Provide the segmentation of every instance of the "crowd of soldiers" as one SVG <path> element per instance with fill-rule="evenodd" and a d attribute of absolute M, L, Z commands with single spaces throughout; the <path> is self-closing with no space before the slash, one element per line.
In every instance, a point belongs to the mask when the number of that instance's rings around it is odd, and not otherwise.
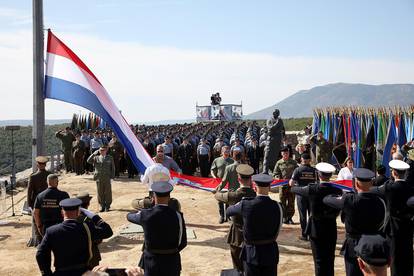
<path fill-rule="evenodd" d="M 346 238 L 341 251 L 344 257 L 347 275 L 386 275 L 386 269 L 390 264 L 392 275 L 413 275 L 414 188 L 413 184 L 414 150 L 396 154 L 389 164 L 392 175 L 388 180 L 383 174 L 377 176 L 369 169 L 354 169 L 352 159 L 346 160 L 343 170 L 344 179 L 353 179 L 353 191 L 346 193 L 329 182 L 337 169 L 325 160 L 330 153 L 323 141 L 323 132 L 309 139 L 315 150 L 309 145 L 289 145 L 285 139 L 283 123 L 276 113 L 265 129 L 254 123 L 228 123 L 189 124 L 169 126 L 130 126 L 156 163 L 148 168 L 142 176 L 142 182 L 148 185 L 149 196 L 142 200 L 134 200 L 132 206 L 137 210 L 128 214 L 127 219 L 143 226 L 145 240 L 139 267 L 144 269 L 145 275 L 180 275 L 181 268 L 180 251 L 187 246 L 184 217 L 179 201 L 170 197 L 173 187 L 169 179 L 170 168 L 188 175 L 198 174 L 205 177 L 221 178 L 221 182 L 213 192 L 218 202 L 219 224 L 230 220 L 230 227 L 227 239 L 234 268 L 230 275 L 276 275 L 279 256 L 277 237 L 283 224 L 293 224 L 294 204 L 296 197 L 299 212 L 301 231 L 300 239 L 311 244 L 314 263 L 315 275 L 334 275 L 335 246 L 337 239 L 337 218 L 340 212 L 346 231 Z M 37 260 L 43 275 L 51 275 L 50 252 L 55 256 L 55 275 L 78 275 L 100 263 L 98 243 L 112 235 L 111 227 L 97 215 L 87 210 L 90 198 L 86 192 L 70 199 L 68 194 L 58 189 L 58 177 L 44 170 L 47 159 L 38 156 L 38 171 L 29 178 L 28 202 L 33 211 L 33 231 L 29 245 L 38 246 Z M 111 201 L 110 180 L 122 173 L 122 158 L 128 158 L 122 147 L 111 148 L 119 141 L 110 131 L 95 132 L 92 139 L 87 131 L 75 134 L 69 129 L 57 132 L 56 137 L 62 140 L 66 170 L 81 173 L 88 170 L 86 164 L 94 166 L 94 178 L 97 182 L 99 203 L 102 211 L 109 211 Z M 280 203 L 269 198 L 273 179 L 289 180 L 289 184 L 280 189 Z M 75 161 L 76 151 L 81 147 L 85 148 L 82 160 Z M 138 268 L 130 268 L 131 273 L 140 273 Z M 71 249 L 62 250 L 61 241 Z M 314 168 L 311 159 L 319 160 Z M 90 138 L 89 143 L 83 142 L 86 136 Z M 119 158 L 114 158 L 114 150 L 119 154 Z M 70 246 L 74 240 L 78 246 Z M 277 128 L 277 133 L 271 133 Z"/>

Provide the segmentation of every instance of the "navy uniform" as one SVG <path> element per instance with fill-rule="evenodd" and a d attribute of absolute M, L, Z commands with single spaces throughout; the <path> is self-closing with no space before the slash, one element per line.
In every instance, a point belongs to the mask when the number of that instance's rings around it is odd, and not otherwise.
<path fill-rule="evenodd" d="M 310 215 L 306 231 L 306 233 L 310 238 L 315 268 L 315 276 L 329 276 L 334 275 L 334 269 L 335 249 L 337 237 L 337 231 L 336 218 L 339 214 L 339 211 L 331 207 L 326 206 L 323 202 L 323 198 L 328 195 L 342 195 L 342 190 L 333 186 L 327 181 L 335 170 L 335 167 L 327 163 L 317 163 L 316 168 L 319 172 L 321 178 L 326 179 L 316 183 L 312 183 L 305 187 L 292 186 L 292 192 L 310 199 L 309 200 Z"/>
<path fill-rule="evenodd" d="M 335 197 L 331 195 L 324 198 L 323 202 L 329 206 L 342 211 L 342 218 L 344 222 L 346 231 L 346 238 L 342 247 L 341 253 L 344 257 L 346 272 L 346 276 L 364 276 L 358 264 L 354 248 L 363 234 L 373 235 L 382 233 L 385 227 L 386 217 L 386 205 L 384 201 L 374 193 L 365 191 L 359 191 L 357 192 L 351 192 L 346 194 L 341 197 Z M 364 168 L 354 170 L 354 175 L 358 183 L 355 185 L 364 185 L 368 189 L 372 186 L 372 182 L 375 176 L 373 172 Z"/>
<path fill-rule="evenodd" d="M 390 246 L 387 240 L 383 236 L 376 234 L 378 235 L 362 235 L 358 243 L 355 247 L 355 252 L 359 260 L 369 265 L 369 266 L 377 268 L 376 271 L 377 273 L 387 275 L 386 271 L 388 266 L 390 262 L 391 255 L 390 254 Z M 372 270 L 366 271 L 366 272 L 372 273 Z M 382 267 L 382 272 L 378 269 Z M 363 270 L 366 268 L 365 264 Z"/>
<path fill-rule="evenodd" d="M 296 182 L 299 187 L 305 187 L 316 180 L 317 176 L 316 173 L 316 169 L 308 164 L 302 164 L 297 168 L 295 169 L 292 175 L 291 179 Z M 309 201 L 308 197 L 303 197 L 297 194 L 297 206 L 298 208 L 302 233 L 301 240 L 307 240 L 308 238 L 305 232 L 309 213 Z M 311 160 L 309 153 L 304 153 L 301 157 L 301 159 L 306 160 Z"/>
<path fill-rule="evenodd" d="M 387 226 L 387 236 L 391 242 L 391 255 L 393 256 L 391 266 L 391 274 L 394 276 L 401 275 L 408 276 L 413 275 L 413 223 L 411 219 L 412 215 L 412 211 L 406 204 L 407 200 L 414 195 L 414 186 L 403 179 L 404 172 L 409 169 L 409 165 L 403 161 L 399 160 L 391 160 L 388 165 L 393 169 L 393 173 L 401 175 L 400 178 L 393 181 L 389 181 L 385 184 L 379 187 L 374 187 L 373 190 L 384 197 L 386 201 L 389 214 L 389 220 Z"/>
<path fill-rule="evenodd" d="M 282 222 L 283 214 L 281 205 L 266 195 L 259 195 L 254 198 L 245 198 L 235 205 L 229 207 L 226 212 L 228 216 L 241 216 L 243 219 L 243 229 L 244 243 L 242 248 L 241 257 L 244 267 L 245 276 L 262 275 L 277 275 L 277 265 L 279 261 L 279 252 L 278 245 L 276 241 Z M 270 187 L 270 184 L 273 180 L 271 176 L 264 174 L 257 174 L 251 178 L 258 186 L 265 187 Z"/>
<path fill-rule="evenodd" d="M 90 218 L 93 224 L 79 223 L 74 216 L 72 219 L 68 215 L 62 223 L 52 226 L 46 230 L 46 234 L 38 248 L 36 259 L 42 275 L 74 276 L 81 275 L 88 269 L 88 262 L 92 255 L 92 241 L 99 239 L 109 238 L 113 233 L 109 225 L 102 220 L 99 216 L 87 210 L 82 209 L 83 213 Z M 70 211 L 79 210 L 82 200 L 73 197 L 72 199 L 61 200 L 60 205 L 64 211 Z M 53 251 L 55 272 L 51 271 L 51 253 Z"/>
<path fill-rule="evenodd" d="M 129 213 L 127 216 L 128 221 L 141 225 L 144 230 L 144 249 L 139 264 L 140 267 L 144 269 L 146 276 L 169 276 L 180 275 L 181 267 L 180 251 L 187 246 L 187 242 L 186 229 L 183 214 L 174 210 L 166 205 L 158 204 L 151 208 L 144 209 L 139 212 Z M 161 182 L 154 182 L 151 187 L 156 196 L 168 196 L 173 189 L 172 185 L 165 181 Z"/>
<path fill-rule="evenodd" d="M 30 175 L 28 180 L 27 197 L 27 202 L 32 211 L 34 209 L 34 205 L 37 195 L 43 191 L 48 187 L 47 182 L 47 176 L 52 173 L 48 171 L 45 168 L 48 158 L 44 156 L 37 156 L 35 159 L 39 167 L 40 165 L 43 166 L 34 173 Z M 41 242 L 42 237 L 38 230 L 34 219 L 34 215 L 32 213 L 32 235 L 28 242 L 27 241 L 27 246 L 36 246 Z"/>
<path fill-rule="evenodd" d="M 38 230 L 39 228 L 41 234 L 43 235 L 48 227 L 59 223 L 63 221 L 63 218 L 61 213 L 61 209 L 58 202 L 70 197 L 68 193 L 64 191 L 60 191 L 57 187 L 49 187 L 37 196 L 35 201 L 34 208 L 40 210 L 40 221 L 41 225 L 38 225 Z"/>
<path fill-rule="evenodd" d="M 231 223 L 227 238 L 227 242 L 230 246 L 231 255 L 234 268 L 241 272 L 243 271 L 243 264 L 240 258 L 241 248 L 242 250 L 243 236 L 243 219 L 241 215 L 232 216 Z M 256 193 L 251 186 L 242 186 L 235 191 L 219 192 L 215 194 L 215 198 L 219 201 L 230 205 L 234 205 L 240 201 L 244 198 L 252 198 L 256 197 Z M 253 167 L 246 164 L 241 164 L 237 166 L 236 170 L 240 177 L 244 179 L 250 179 L 254 171 Z"/>

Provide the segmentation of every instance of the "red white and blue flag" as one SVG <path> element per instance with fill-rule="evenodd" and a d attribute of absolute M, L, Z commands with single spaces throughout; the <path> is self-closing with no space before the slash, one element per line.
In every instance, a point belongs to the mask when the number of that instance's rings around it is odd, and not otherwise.
<path fill-rule="evenodd" d="M 45 98 L 54 99 L 84 107 L 99 116 L 110 126 L 125 148 L 138 171 L 144 173 L 147 168 L 155 163 L 148 154 L 135 135 L 111 98 L 108 93 L 98 79 L 74 52 L 70 49 L 49 30 L 48 35 L 45 78 Z M 217 185 L 221 183 L 220 179 L 196 177 L 171 172 L 171 176 L 175 182 L 190 187 L 207 191 L 212 191 Z M 352 187 L 351 182 L 340 182 L 332 183 L 344 189 L 348 190 Z M 272 187 L 280 186 L 288 184 L 288 180 L 276 180 L 272 183 Z"/>
<path fill-rule="evenodd" d="M 99 80 L 74 52 L 70 49 L 49 30 L 48 35 L 45 78 L 45 98 L 55 99 L 81 106 L 91 111 L 102 118 L 113 130 L 127 151 L 132 161 L 138 170 L 143 173 L 148 166 L 155 163 L 140 143 L 121 114 L 119 110 Z"/>

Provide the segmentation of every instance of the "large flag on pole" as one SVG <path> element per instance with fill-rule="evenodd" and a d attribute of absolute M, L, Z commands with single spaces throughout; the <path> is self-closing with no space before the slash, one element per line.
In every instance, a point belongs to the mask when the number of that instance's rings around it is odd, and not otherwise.
<path fill-rule="evenodd" d="M 45 98 L 55 99 L 81 106 L 91 111 L 101 117 L 114 131 L 129 154 L 133 163 L 140 172 L 144 173 L 145 169 L 154 163 L 152 159 L 147 153 L 134 134 L 106 90 L 97 78 L 75 53 L 71 50 L 49 30 L 48 34 L 46 64 L 45 81 Z"/>

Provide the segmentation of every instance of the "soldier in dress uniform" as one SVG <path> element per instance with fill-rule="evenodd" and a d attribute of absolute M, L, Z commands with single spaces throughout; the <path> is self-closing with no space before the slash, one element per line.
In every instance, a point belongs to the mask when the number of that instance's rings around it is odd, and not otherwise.
<path fill-rule="evenodd" d="M 185 175 L 192 175 L 193 173 L 193 161 L 194 163 L 193 156 L 193 147 L 189 142 L 188 136 L 187 138 L 186 136 L 183 140 L 182 144 L 178 147 L 177 156 L 178 162 L 180 167 Z"/>
<path fill-rule="evenodd" d="M 294 171 L 298 166 L 296 161 L 290 158 L 289 149 L 288 147 L 283 147 L 281 150 L 282 155 L 282 159 L 277 161 L 273 171 L 273 178 L 278 179 L 291 179 L 292 175 Z M 294 202 L 295 200 L 295 196 L 290 190 L 290 185 L 282 186 L 282 191 L 280 196 L 280 200 L 284 211 L 284 218 L 283 222 L 289 224 L 293 224 L 292 218 L 294 214 L 295 210 L 295 206 Z"/>
<path fill-rule="evenodd" d="M 413 231 L 412 210 L 408 207 L 406 203 L 409 198 L 414 195 L 414 186 L 404 180 L 406 171 L 410 166 L 402 160 L 390 160 L 389 165 L 392 170 L 392 176 L 395 181 L 389 181 L 379 187 L 372 187 L 373 191 L 379 194 L 385 198 L 389 215 L 389 219 L 387 227 L 387 236 L 391 243 L 391 255 L 393 256 L 391 264 L 391 276 L 407 275 L 408 276 L 413 275 Z"/>
<path fill-rule="evenodd" d="M 97 215 L 85 209 L 79 207 L 82 203 L 81 199 L 74 198 L 70 198 L 60 201 L 64 221 L 47 229 L 41 244 L 39 245 L 36 257 L 38 265 L 42 275 L 73 276 L 81 276 L 88 268 L 88 263 L 92 256 L 92 245 L 94 240 L 104 239 L 111 237 L 113 233 L 111 227 L 106 223 Z M 84 215 L 90 219 L 93 223 L 80 223 L 77 219 L 81 211 Z M 53 251 L 55 272 L 51 271 L 51 253 Z"/>
<path fill-rule="evenodd" d="M 229 156 L 230 154 L 230 150 L 229 146 L 223 146 L 221 149 L 221 156 L 213 160 L 211 168 L 211 174 L 213 178 L 218 178 L 222 179 L 224 176 L 226 167 L 229 165 L 234 163 L 234 160 Z M 221 223 L 225 221 L 225 204 L 220 201 L 218 202 L 220 219 L 219 222 L 222 222 Z"/>
<path fill-rule="evenodd" d="M 107 154 L 108 149 L 107 146 L 102 146 L 99 150 L 91 154 L 88 159 L 88 163 L 93 164 L 95 168 L 94 175 L 94 180 L 96 180 L 98 197 L 98 202 L 101 207 L 100 212 L 109 211 L 112 200 L 111 179 L 113 179 L 115 175 L 115 167 L 114 162 L 112 156 Z"/>
<path fill-rule="evenodd" d="M 81 137 L 79 133 L 78 132 L 75 136 L 75 141 L 73 142 L 72 149 L 72 155 L 74 171 L 77 175 L 83 174 L 84 172 L 84 161 L 86 150 L 84 142 L 80 139 Z"/>
<path fill-rule="evenodd" d="M 311 159 L 310 155 L 307 153 L 303 153 L 301 156 L 301 165 L 295 169 L 289 182 L 289 186 L 293 186 L 294 183 L 300 187 L 306 187 L 317 179 L 316 170 L 310 165 Z M 307 242 L 308 238 L 305 230 L 307 225 L 309 212 L 309 200 L 307 197 L 303 197 L 297 194 L 297 203 L 299 214 L 302 233 L 301 237 L 298 238 Z"/>
<path fill-rule="evenodd" d="M 248 159 L 249 163 L 253 168 L 254 169 L 256 174 L 259 173 L 259 166 L 261 157 L 261 151 L 259 146 L 255 137 L 253 137 L 251 141 L 251 144 L 248 145 L 246 151 L 246 155 Z"/>
<path fill-rule="evenodd" d="M 273 200 L 268 196 L 270 189 L 270 184 L 274 178 L 266 174 L 256 174 L 251 179 L 255 182 L 257 189 L 257 196 L 254 198 L 247 198 L 243 199 L 235 205 L 229 207 L 226 212 L 228 216 L 241 216 L 243 219 L 243 230 L 244 242 L 241 254 L 241 259 L 243 262 L 245 276 L 253 276 L 257 275 L 272 276 L 277 275 L 277 267 L 279 260 L 279 254 L 278 245 L 276 241 L 282 222 L 283 213 L 280 204 Z"/>
<path fill-rule="evenodd" d="M 116 136 L 114 134 L 111 140 L 108 145 L 109 149 L 109 154 L 113 157 L 115 169 L 115 177 L 119 177 L 120 173 L 120 163 L 123 153 L 124 150 L 122 144 L 119 142 L 117 137 Z"/>
<path fill-rule="evenodd" d="M 246 164 L 239 164 L 236 169 L 239 177 L 240 188 L 235 191 L 219 192 L 215 194 L 215 198 L 219 201 L 230 205 L 234 205 L 246 197 L 249 198 L 256 196 L 256 192 L 252 189 L 251 177 L 255 170 L 250 166 Z M 227 242 L 230 246 L 231 255 L 234 268 L 238 270 L 241 274 L 243 271 L 243 264 L 240 258 L 243 240 L 243 220 L 241 216 L 234 216 L 231 221 L 232 221 L 227 238 Z"/>
<path fill-rule="evenodd" d="M 88 269 L 91 270 L 96 266 L 99 265 L 100 259 L 101 261 L 101 256 L 98 245 L 102 243 L 102 239 L 95 239 L 97 240 L 92 240 L 92 256 L 89 261 L 88 264 Z M 88 210 L 92 196 L 90 196 L 88 192 L 82 192 L 76 195 L 76 197 L 82 201 L 81 208 Z M 83 212 L 80 212 L 80 214 L 78 218 L 77 217 L 78 222 L 83 223 L 92 224 L 94 227 L 96 223 Z"/>
<path fill-rule="evenodd" d="M 73 161 L 72 156 L 72 144 L 75 140 L 75 138 L 71 131 L 70 127 L 66 127 L 65 132 L 64 130 L 60 130 L 54 134 L 56 137 L 61 140 L 62 145 L 62 149 L 64 152 L 64 163 L 66 172 L 71 172 L 72 170 Z"/>
<path fill-rule="evenodd" d="M 354 174 L 355 182 L 354 187 L 355 191 L 347 193 L 340 197 L 329 195 L 322 200 L 327 205 L 342 211 L 341 217 L 345 224 L 346 234 L 346 238 L 342 247 L 341 253 L 344 257 L 346 272 L 346 276 L 364 276 L 358 264 L 357 257 L 354 248 L 363 234 L 370 235 L 382 234 L 385 230 L 386 216 L 386 204 L 381 198 L 369 190 L 373 185 L 373 181 L 375 174 L 369 170 L 364 168 L 354 169 Z"/>
<path fill-rule="evenodd" d="M 47 228 L 51 226 L 59 223 L 63 220 L 59 203 L 60 201 L 69 197 L 68 193 L 63 191 L 58 190 L 58 176 L 55 174 L 50 174 L 47 176 L 48 188 L 37 195 L 34 206 L 34 216 L 37 228 L 39 232 L 43 237 Z"/>
<path fill-rule="evenodd" d="M 42 192 L 48 187 L 47 180 L 47 176 L 52 173 L 46 170 L 46 165 L 48 158 L 44 156 L 37 156 L 36 159 L 38 170 L 34 173 L 30 175 L 28 180 L 27 199 L 28 206 L 30 207 L 32 214 L 32 235 L 28 242 L 27 241 L 27 246 L 32 246 L 36 247 L 40 242 L 42 238 L 37 228 L 35 221 L 33 212 L 34 208 L 34 205 L 37 195 Z"/>
<path fill-rule="evenodd" d="M 390 248 L 389 242 L 385 238 L 380 235 L 362 235 L 358 243 L 355 247 L 355 252 L 358 257 L 358 263 L 361 270 L 364 276 L 368 276 L 372 275 L 377 276 L 387 276 L 387 269 L 391 261 Z"/>
<path fill-rule="evenodd" d="M 144 230 L 144 250 L 138 265 L 145 270 L 145 275 L 152 276 L 169 276 L 180 275 L 181 267 L 180 251 L 186 247 L 187 243 L 186 229 L 183 214 L 174 210 L 168 206 L 168 204 L 173 187 L 169 182 L 163 181 L 152 183 L 152 188 L 154 195 L 155 207 L 144 209 L 138 212 L 129 213 L 127 216 L 128 221 L 141 225 Z"/>
<path fill-rule="evenodd" d="M 211 157 L 210 147 L 207 143 L 207 139 L 206 138 L 202 138 L 200 143 L 197 148 L 197 158 L 200 169 L 200 173 L 202 177 L 208 177 L 210 169 L 210 155 Z"/>
<path fill-rule="evenodd" d="M 315 166 L 319 175 L 320 183 L 312 183 L 304 187 L 293 186 L 291 191 L 301 196 L 309 198 L 310 215 L 306 229 L 306 233 L 310 239 L 314 262 L 316 276 L 329 276 L 334 275 L 334 269 L 335 249 L 337 237 L 337 228 L 336 219 L 339 213 L 337 209 L 325 205 L 323 202 L 324 197 L 331 194 L 336 195 L 342 195 L 342 190 L 333 186 L 329 182 L 330 178 L 335 170 L 335 167 L 328 163 L 319 163 Z"/>

